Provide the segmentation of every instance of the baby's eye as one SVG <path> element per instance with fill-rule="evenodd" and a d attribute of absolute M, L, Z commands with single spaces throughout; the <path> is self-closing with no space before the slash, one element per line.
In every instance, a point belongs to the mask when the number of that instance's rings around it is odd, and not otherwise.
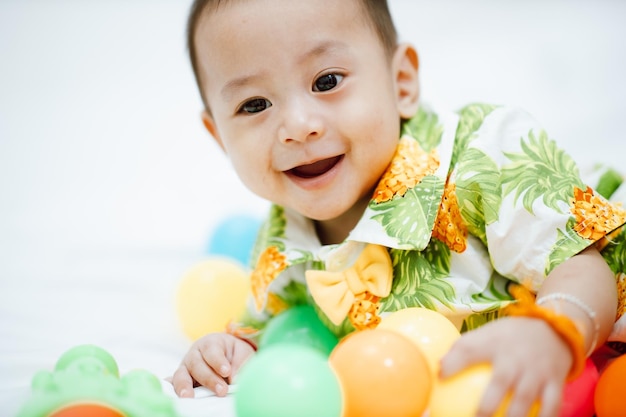
<path fill-rule="evenodd" d="M 239 113 L 243 112 L 244 113 L 257 113 L 263 111 L 272 106 L 271 102 L 266 99 L 262 98 L 254 98 L 242 104 L 238 111 Z"/>
<path fill-rule="evenodd" d="M 313 91 L 324 92 L 332 89 L 336 87 L 343 79 L 343 75 L 331 73 L 322 76 L 316 79 L 313 86 Z"/>

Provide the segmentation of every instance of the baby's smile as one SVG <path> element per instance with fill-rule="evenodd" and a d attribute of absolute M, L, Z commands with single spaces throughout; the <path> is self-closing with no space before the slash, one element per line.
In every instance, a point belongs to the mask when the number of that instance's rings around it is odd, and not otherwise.
<path fill-rule="evenodd" d="M 290 175 L 305 179 L 314 178 L 322 175 L 329 171 L 340 162 L 344 155 L 340 155 L 334 157 L 323 159 L 310 164 L 298 166 L 285 172 Z"/>

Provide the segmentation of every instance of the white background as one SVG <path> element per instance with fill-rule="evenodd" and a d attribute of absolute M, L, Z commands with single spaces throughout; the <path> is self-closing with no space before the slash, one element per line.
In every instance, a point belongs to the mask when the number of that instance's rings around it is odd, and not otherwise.
<path fill-rule="evenodd" d="M 179 330 L 174 303 L 175 288 L 186 269 L 206 255 L 206 243 L 214 225 L 228 213 L 262 214 L 267 205 L 245 190 L 199 121 L 201 105 L 186 55 L 184 30 L 189 0 L 0 0 L 0 412 L 11 415 L 28 393 L 28 385 L 34 371 L 51 368 L 62 351 L 79 343 L 96 343 L 112 351 L 122 369 L 145 367 L 163 377 L 173 369 L 189 342 Z M 606 0 L 390 0 L 402 38 L 415 44 L 420 54 L 423 99 L 455 107 L 474 101 L 519 104 L 535 115 L 556 140 L 585 162 L 605 161 L 625 170 L 626 144 L 623 131 L 626 57 L 626 2 Z"/>

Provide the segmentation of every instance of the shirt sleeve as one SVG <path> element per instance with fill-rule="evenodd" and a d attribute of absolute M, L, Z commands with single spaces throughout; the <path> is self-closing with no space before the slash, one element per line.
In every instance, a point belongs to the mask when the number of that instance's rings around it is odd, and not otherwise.
<path fill-rule="evenodd" d="M 462 215 L 468 225 L 468 231 L 481 239 L 486 246 L 494 268 L 499 273 L 536 291 L 554 267 L 589 246 L 604 241 L 626 223 L 626 212 L 620 204 L 610 202 L 582 179 L 577 164 L 547 133 L 531 115 L 517 108 L 496 107 L 480 112 L 463 109 L 459 132 L 463 132 L 463 137 L 456 137 L 460 144 L 451 178 L 455 182 Z"/>

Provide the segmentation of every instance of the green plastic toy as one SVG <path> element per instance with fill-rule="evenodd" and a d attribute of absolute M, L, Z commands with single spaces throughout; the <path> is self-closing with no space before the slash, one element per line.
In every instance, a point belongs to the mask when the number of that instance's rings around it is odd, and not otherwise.
<path fill-rule="evenodd" d="M 32 393 L 16 417 L 180 417 L 174 406 L 173 399 L 164 393 L 160 382 L 156 376 L 144 370 L 134 370 L 120 377 L 116 361 L 107 351 L 95 345 L 79 345 L 65 352 L 58 360 L 53 372 L 41 371 L 34 376 L 31 385 Z"/>

